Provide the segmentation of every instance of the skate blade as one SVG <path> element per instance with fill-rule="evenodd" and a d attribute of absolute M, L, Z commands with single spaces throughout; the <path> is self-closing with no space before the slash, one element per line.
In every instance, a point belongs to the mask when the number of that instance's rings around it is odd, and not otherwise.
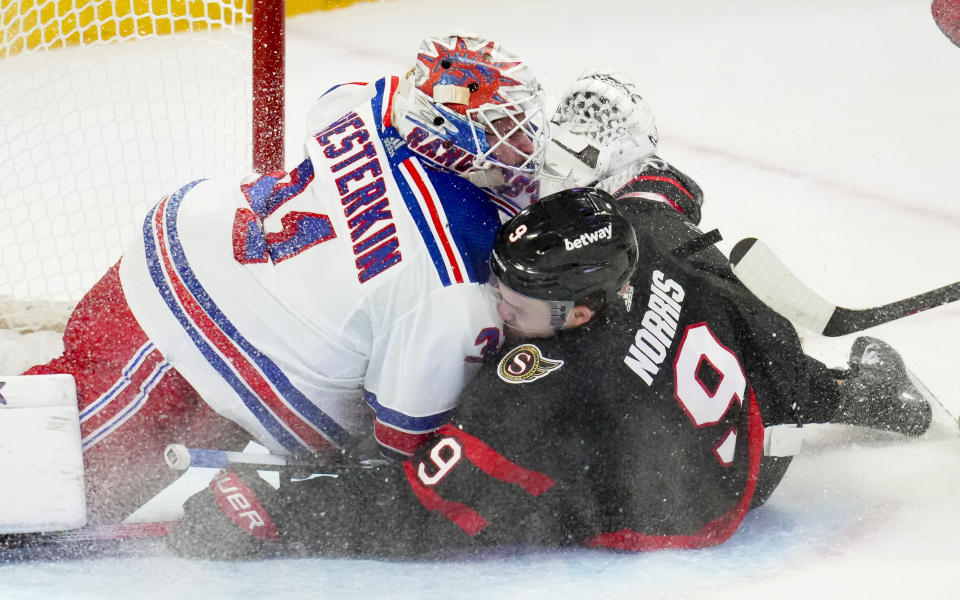
<path fill-rule="evenodd" d="M 924 434 L 925 437 L 935 430 L 948 434 L 955 435 L 960 432 L 960 418 L 944 405 L 934 393 L 909 369 L 905 368 L 906 373 L 908 378 L 914 386 L 929 403 L 932 411 L 930 428 Z"/>

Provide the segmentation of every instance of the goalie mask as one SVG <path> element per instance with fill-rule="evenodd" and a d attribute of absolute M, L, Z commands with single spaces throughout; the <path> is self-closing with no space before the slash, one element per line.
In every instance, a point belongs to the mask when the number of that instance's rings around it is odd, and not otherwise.
<path fill-rule="evenodd" d="M 459 174 L 503 201 L 499 205 L 512 214 L 536 200 L 539 194 L 539 179 L 544 157 L 547 127 L 541 88 L 528 67 L 520 58 L 495 42 L 468 34 L 424 39 L 415 65 L 402 82 L 394 100 L 393 122 L 412 150 L 432 164 Z"/>

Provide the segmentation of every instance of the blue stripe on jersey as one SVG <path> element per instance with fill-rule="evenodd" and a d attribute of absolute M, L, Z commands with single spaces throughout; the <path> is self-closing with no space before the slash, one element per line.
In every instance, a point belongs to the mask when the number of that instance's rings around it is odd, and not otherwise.
<path fill-rule="evenodd" d="M 145 220 L 143 231 L 148 269 L 154 284 L 171 313 L 181 325 L 194 344 L 207 361 L 239 396 L 246 407 L 261 423 L 272 437 L 278 441 L 284 448 L 292 452 L 299 450 L 302 446 L 266 408 L 258 398 L 232 370 L 196 329 L 180 307 L 171 288 L 167 284 L 157 251 L 154 245 L 154 234 L 153 221 L 158 207 L 154 207 Z M 189 184 L 174 194 L 173 197 L 184 194 L 202 180 L 198 180 Z"/>
<path fill-rule="evenodd" d="M 350 82 L 348 83 L 344 83 L 335 85 L 330 88 L 321 94 L 320 97 L 321 98 L 341 87 L 347 86 L 351 86 L 364 85 L 363 83 L 357 82 Z"/>
<path fill-rule="evenodd" d="M 489 273 L 488 261 L 500 222 L 496 207 L 489 199 L 484 191 L 455 173 L 437 169 L 425 168 L 437 194 L 450 226 L 449 233 L 456 245 L 465 264 L 470 281 L 483 283 L 487 281 Z"/>
<path fill-rule="evenodd" d="M 140 410 L 147 400 L 151 391 L 160 381 L 171 367 L 169 363 L 161 360 L 154 368 L 151 374 L 141 385 L 139 393 L 135 396 L 129 405 L 92 433 L 82 440 L 82 449 L 87 450 L 128 420 L 131 416 Z"/>
<path fill-rule="evenodd" d="M 420 207 L 416 197 L 407 182 L 399 166 L 404 160 L 414 155 L 394 127 L 384 128 L 381 117 L 387 81 L 385 77 L 374 82 L 376 92 L 371 100 L 371 106 L 377 129 L 380 134 L 382 143 L 387 151 L 387 161 L 391 169 L 393 178 L 399 188 L 408 212 L 414 221 L 420 233 L 429 255 L 434 264 L 442 285 L 445 287 L 451 284 L 442 252 L 434 237 L 428 224 L 427 219 Z"/>
<path fill-rule="evenodd" d="M 387 79 L 383 78 L 375 82 L 376 93 L 371 101 L 372 110 L 385 147 L 395 148 L 388 151 L 390 165 L 407 207 L 419 230 L 443 285 L 451 285 L 444 256 L 435 239 L 415 197 L 398 169 L 400 163 L 410 157 L 419 162 L 438 195 L 437 199 L 443 208 L 450 226 L 450 235 L 464 262 L 470 282 L 486 282 L 489 271 L 487 263 L 500 222 L 496 206 L 490 201 L 485 192 L 456 173 L 426 165 L 406 144 L 394 127 L 383 128 L 380 117 L 387 89 Z M 395 143 L 388 138 L 397 138 Z"/>
<path fill-rule="evenodd" d="M 384 99 L 386 87 L 386 78 L 381 78 L 374 83 L 376 92 L 371 100 L 371 105 L 376 127 L 382 138 L 384 130 L 382 116 Z"/>
<path fill-rule="evenodd" d="M 178 237 L 176 217 L 183 195 L 170 199 L 166 216 L 167 222 L 167 235 L 174 266 L 185 285 L 206 313 L 230 339 L 240 349 L 257 365 L 270 382 L 296 412 L 301 415 L 339 445 L 343 445 L 350 441 L 351 437 L 338 423 L 313 404 L 302 392 L 291 383 L 278 365 L 242 336 L 236 328 L 219 309 L 198 280 L 190 267 Z"/>
<path fill-rule="evenodd" d="M 183 196 L 202 180 L 198 180 L 183 187 L 169 198 L 166 219 L 167 235 L 175 268 L 194 297 L 220 329 L 242 350 L 250 356 L 267 378 L 294 409 L 342 446 L 350 439 L 350 435 L 329 417 L 317 408 L 298 390 L 294 387 L 276 365 L 243 338 L 215 306 L 192 272 L 187 263 L 176 233 L 176 213 Z M 299 450 L 302 446 L 272 414 L 257 396 L 220 356 L 195 327 L 181 308 L 172 290 L 167 283 L 154 241 L 153 222 L 157 207 L 148 216 L 144 225 L 144 234 L 148 268 L 155 285 L 168 308 L 208 362 L 238 395 L 243 403 L 277 441 L 290 451 Z"/>
<path fill-rule="evenodd" d="M 437 414 L 421 417 L 413 417 L 383 406 L 378 401 L 374 393 L 364 390 L 364 395 L 367 402 L 375 412 L 378 420 L 383 423 L 402 430 L 412 432 L 427 432 L 432 431 L 449 422 L 455 410 L 451 409 Z"/>
<path fill-rule="evenodd" d="M 446 264 L 441 250 L 429 226 L 426 216 L 423 212 L 413 191 L 408 184 L 398 163 L 390 159 L 389 163 L 395 181 L 400 189 L 402 197 L 409 213 L 415 223 L 430 257 L 435 266 L 441 284 L 445 287 L 452 283 L 449 277 Z"/>
<path fill-rule="evenodd" d="M 137 352 L 132 360 L 128 362 L 122 370 L 120 378 L 107 392 L 102 395 L 93 403 L 80 412 L 79 417 L 81 423 L 100 410 L 104 405 L 109 404 L 116 395 L 131 383 L 131 377 L 140 367 L 142 362 L 155 348 L 154 344 L 148 341 Z"/>

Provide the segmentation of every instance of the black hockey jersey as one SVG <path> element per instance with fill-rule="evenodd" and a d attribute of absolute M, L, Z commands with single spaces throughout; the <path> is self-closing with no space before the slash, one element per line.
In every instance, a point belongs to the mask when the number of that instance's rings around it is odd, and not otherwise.
<path fill-rule="evenodd" d="M 455 417 L 398 470 L 397 465 L 342 470 L 330 477 L 298 477 L 260 498 L 282 539 L 308 551 L 354 555 L 425 556 L 497 546 L 551 546 L 582 545 L 630 550 L 705 547 L 723 542 L 736 530 L 755 497 L 765 424 L 790 422 L 808 387 L 800 343 L 790 324 L 757 301 L 734 277 L 724 256 L 713 247 L 701 248 L 702 233 L 666 204 L 625 199 L 621 201 L 638 234 L 640 265 L 617 306 L 610 306 L 590 324 L 548 338 L 506 345 L 492 364 L 465 390 Z"/>
<path fill-rule="evenodd" d="M 502 350 L 496 368 L 488 370 L 463 395 L 455 423 L 407 465 L 408 479 L 424 506 L 446 516 L 469 534 L 500 543 L 575 543 L 635 550 L 706 546 L 724 541 L 734 532 L 752 501 L 761 460 L 764 423 L 788 422 L 806 387 L 799 341 L 791 326 L 745 290 L 731 274 L 725 258 L 713 247 L 679 258 L 697 247 L 700 232 L 666 206 L 624 201 L 639 234 L 640 265 L 624 295 L 624 306 L 612 307 L 602 320 L 548 339 L 527 341 Z"/>

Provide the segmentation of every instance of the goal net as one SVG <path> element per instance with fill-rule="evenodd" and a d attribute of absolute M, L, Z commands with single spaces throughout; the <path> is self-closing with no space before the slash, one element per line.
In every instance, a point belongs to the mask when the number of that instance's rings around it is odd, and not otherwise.
<path fill-rule="evenodd" d="M 0 7 L 0 257 L 0 328 L 24 331 L 62 328 L 70 309 L 118 258 L 141 226 L 146 211 L 164 195 L 195 179 L 242 173 L 252 168 L 252 9 L 241 0 L 2 0 Z"/>

